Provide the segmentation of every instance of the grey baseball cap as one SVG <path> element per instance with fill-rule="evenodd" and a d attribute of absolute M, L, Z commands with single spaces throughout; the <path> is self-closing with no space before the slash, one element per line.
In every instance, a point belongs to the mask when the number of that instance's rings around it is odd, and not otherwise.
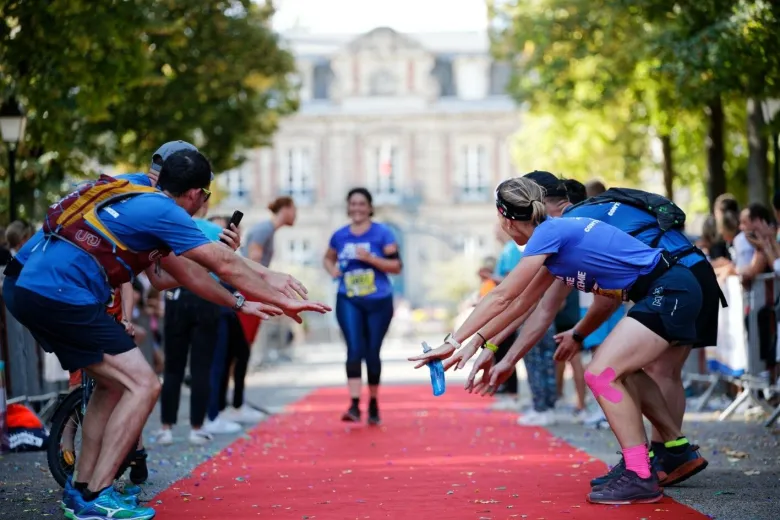
<path fill-rule="evenodd" d="M 187 142 L 180 140 L 175 141 L 171 141 L 164 144 L 155 152 L 152 158 L 151 170 L 159 174 L 163 163 L 169 156 L 176 152 L 184 150 L 191 150 L 198 151 L 197 147 Z"/>

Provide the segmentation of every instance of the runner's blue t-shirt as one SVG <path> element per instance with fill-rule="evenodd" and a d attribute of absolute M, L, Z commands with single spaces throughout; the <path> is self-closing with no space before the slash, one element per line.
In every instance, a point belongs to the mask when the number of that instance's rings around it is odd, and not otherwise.
<path fill-rule="evenodd" d="M 379 257 L 384 257 L 384 248 L 397 242 L 390 228 L 378 223 L 372 223 L 368 231 L 360 235 L 354 235 L 348 225 L 341 228 L 332 235 L 329 245 L 337 254 L 339 270 L 342 274 L 338 290 L 339 294 L 344 294 L 349 297 L 360 297 L 370 299 L 377 299 L 392 295 L 392 286 L 387 274 L 356 258 L 357 249 L 362 248 Z"/>
<path fill-rule="evenodd" d="M 177 205 L 174 200 L 160 192 L 139 195 L 125 199 L 102 209 L 98 215 L 110 231 L 130 248 L 137 251 L 169 247 L 175 255 L 179 255 L 210 242 L 186 211 Z M 111 290 L 99 266 L 88 253 L 67 242 L 53 238 L 39 243 L 31 252 L 18 279 L 17 285 L 46 297 L 74 305 L 102 304 L 109 300 Z"/>
<path fill-rule="evenodd" d="M 26 263 L 27 259 L 32 251 L 44 238 L 44 233 L 40 228 L 24 245 L 17 253 L 14 258 L 23 265 Z M 117 179 L 127 180 L 132 184 L 150 187 L 152 186 L 151 179 L 144 173 L 134 173 L 130 174 L 125 174 L 116 176 Z"/>
<path fill-rule="evenodd" d="M 650 246 L 662 233 L 655 217 L 649 213 L 633 206 L 614 202 L 603 202 L 605 203 L 577 206 L 579 207 L 569 206 L 564 212 L 563 217 L 584 217 L 602 221 L 630 234 L 642 228 L 656 224 L 656 225 L 638 234 L 636 238 Z M 673 255 L 693 247 L 690 241 L 680 230 L 672 229 L 663 234 L 656 247 L 664 249 Z M 689 267 L 707 259 L 705 256 L 697 252 L 683 257 L 679 260 L 679 264 Z"/>
<path fill-rule="evenodd" d="M 650 247 L 617 228 L 593 219 L 574 217 L 570 218 L 548 218 L 535 229 L 524 251 L 524 256 L 549 255 L 544 264 L 553 275 L 579 290 L 622 300 L 627 300 L 627 292 L 640 276 L 650 273 L 659 261 L 663 250 Z"/>
<path fill-rule="evenodd" d="M 214 242 L 218 242 L 220 233 L 222 232 L 223 228 L 213 222 L 206 219 L 198 218 L 193 219 L 198 227 L 208 239 Z M 220 279 L 213 273 L 210 273 L 212 277 L 218 280 Z"/>

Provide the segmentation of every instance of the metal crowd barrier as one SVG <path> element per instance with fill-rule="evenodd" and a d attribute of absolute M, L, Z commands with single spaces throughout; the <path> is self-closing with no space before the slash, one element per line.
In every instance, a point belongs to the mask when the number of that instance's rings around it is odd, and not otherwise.
<path fill-rule="evenodd" d="M 770 428 L 780 418 L 780 405 L 773 410 L 762 396 L 771 390 L 780 391 L 780 385 L 770 383 L 769 379 L 761 375 L 769 369 L 768 363 L 761 359 L 759 327 L 759 314 L 764 309 L 774 309 L 780 295 L 780 278 L 773 273 L 756 276 L 748 290 L 743 290 L 738 277 L 734 276 L 721 283 L 721 287 L 729 303 L 729 308 L 720 310 L 719 323 L 718 345 L 707 348 L 708 365 L 716 367 L 707 374 L 685 373 L 686 382 L 694 381 L 708 383 L 708 387 L 699 399 L 696 410 L 701 411 L 721 383 L 734 383 L 743 389 L 719 416 L 720 421 L 728 419 L 743 403 L 748 402 L 761 407 L 771 414 L 765 425 Z M 778 334 L 777 321 L 765 329 L 769 334 L 767 339 L 776 345 Z M 780 319 L 780 313 L 774 319 Z"/>

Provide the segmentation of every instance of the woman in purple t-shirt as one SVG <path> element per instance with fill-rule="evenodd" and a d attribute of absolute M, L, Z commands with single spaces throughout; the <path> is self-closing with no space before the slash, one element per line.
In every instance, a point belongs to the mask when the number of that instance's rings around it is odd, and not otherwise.
<path fill-rule="evenodd" d="M 393 289 L 387 274 L 400 274 L 402 266 L 395 237 L 389 228 L 372 220 L 373 213 L 372 196 L 365 188 L 355 188 L 347 194 L 348 213 L 351 223 L 337 230 L 331 237 L 323 262 L 325 268 L 331 276 L 339 281 L 336 309 L 336 316 L 347 346 L 346 375 L 351 401 L 349 408 L 342 416 L 343 421 L 360 422 L 361 412 L 359 406 L 362 382 L 362 364 L 365 359 L 370 396 L 368 411 L 368 424 L 377 425 L 381 422 L 377 401 L 381 370 L 380 349 L 393 316 Z"/>
<path fill-rule="evenodd" d="M 651 503 L 663 498 L 657 475 L 651 469 L 637 390 L 654 395 L 657 406 L 653 413 L 663 425 L 665 440 L 683 442 L 684 438 L 672 419 L 667 406 L 655 382 L 641 370 L 675 343 L 688 344 L 697 337 L 695 324 L 702 302 L 700 285 L 686 267 L 672 264 L 661 249 L 652 248 L 614 227 L 597 220 L 585 218 L 547 218 L 545 212 L 544 189 L 530 179 L 516 178 L 501 183 L 496 191 L 496 202 L 502 227 L 518 244 L 526 246 L 522 260 L 503 282 L 484 298 L 461 327 L 446 338 L 444 345 L 424 355 L 411 358 L 420 367 L 433 358 L 449 358 L 464 340 L 475 335 L 480 343 L 467 346 L 468 352 L 458 356 L 467 359 L 481 346 L 493 350 L 493 345 L 487 342 L 518 317 L 529 314 L 524 330 L 530 337 L 493 367 L 478 360 L 466 388 L 490 395 L 510 375 L 515 365 L 532 346 L 534 334 L 543 333 L 572 289 L 636 303 L 602 343 L 585 373 L 586 381 L 604 412 L 623 450 L 625 467 L 615 479 L 593 488 L 587 499 L 593 503 L 610 504 Z M 485 369 L 481 381 L 474 386 L 472 381 L 480 368 Z M 545 295 L 536 312 L 528 312 Z M 576 331 L 585 337 L 592 331 Z"/>

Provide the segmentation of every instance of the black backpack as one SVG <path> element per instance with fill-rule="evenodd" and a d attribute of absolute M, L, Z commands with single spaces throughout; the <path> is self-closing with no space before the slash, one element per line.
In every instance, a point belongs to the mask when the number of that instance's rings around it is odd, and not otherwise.
<path fill-rule="evenodd" d="M 686 217 L 685 212 L 674 203 L 661 195 L 630 188 L 610 188 L 602 194 L 589 198 L 574 206 L 575 208 L 589 205 L 611 203 L 617 203 L 629 205 L 642 210 L 654 216 L 657 221 L 657 225 L 662 231 L 649 246 L 656 247 L 664 233 L 672 229 L 683 230 Z M 648 224 L 628 234 L 635 237 L 647 230 L 656 227 L 656 224 Z M 682 256 L 678 253 L 677 258 Z M 682 253 L 684 257 L 687 252 Z"/>

